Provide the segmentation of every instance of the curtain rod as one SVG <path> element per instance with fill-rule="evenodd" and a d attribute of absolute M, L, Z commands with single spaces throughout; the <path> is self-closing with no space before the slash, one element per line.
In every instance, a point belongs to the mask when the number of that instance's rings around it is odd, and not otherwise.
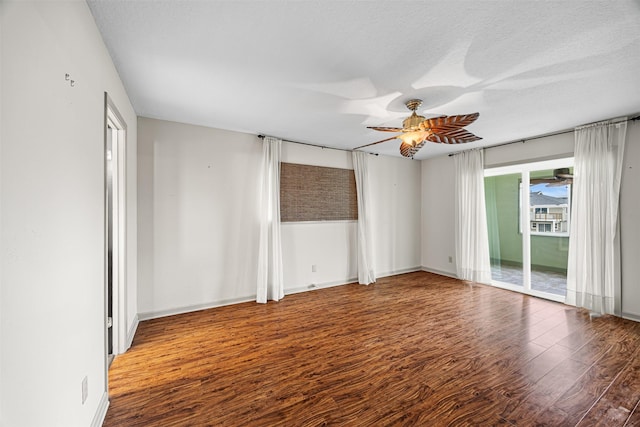
<path fill-rule="evenodd" d="M 518 143 L 525 143 L 525 142 L 548 137 L 560 135 L 570 133 L 575 131 L 575 128 L 546 134 L 544 134 L 528 138 L 520 139 L 512 141 L 484 147 L 480 147 L 484 150 L 513 144 Z M 635 121 L 640 119 L 640 115 L 627 119 L 620 120 L 616 121 L 614 120 L 611 124 Z M 449 157 L 453 156 L 461 152 L 456 153 L 452 153 L 448 154 Z M 575 127 L 580 127 L 579 125 Z M 467 151 L 466 149 L 462 151 Z"/>
<path fill-rule="evenodd" d="M 344 149 L 325 146 L 309 143 L 294 141 L 283 139 L 281 139 L 282 141 L 291 143 L 304 145 L 325 149 L 331 149 L 341 151 L 349 152 L 353 152 L 355 150 Z M 261 139 L 265 139 L 265 135 L 260 134 L 256 136 Z M 380 155 L 377 153 L 367 153 L 376 156 Z"/>

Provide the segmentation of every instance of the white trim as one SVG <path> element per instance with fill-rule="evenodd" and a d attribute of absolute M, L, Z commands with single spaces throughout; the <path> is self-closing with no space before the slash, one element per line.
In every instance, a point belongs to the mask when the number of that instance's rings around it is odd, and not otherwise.
<path fill-rule="evenodd" d="M 247 297 L 230 299 L 213 302 L 175 308 L 163 310 L 140 313 L 138 315 L 139 321 L 143 321 L 148 320 L 175 315 L 214 308 L 248 302 L 255 302 L 256 296 L 254 295 Z"/>
<path fill-rule="evenodd" d="M 103 424 L 106 417 L 107 411 L 110 403 L 108 397 L 108 393 L 104 392 L 100 400 L 99 405 L 93 419 L 91 423 L 91 427 L 101 427 Z"/>
<path fill-rule="evenodd" d="M 248 302 L 255 302 L 255 295 L 250 297 L 237 298 L 225 300 L 170 309 L 140 313 L 136 316 L 135 323 L 135 328 L 137 328 L 138 322 L 158 318 L 187 313 L 197 311 L 231 305 Z M 355 283 L 358 281 L 357 277 L 334 281 L 321 283 L 316 283 L 301 287 L 285 289 L 285 295 L 288 295 L 310 291 Z M 386 277 L 424 270 L 424 268 L 418 267 L 413 267 L 385 273 L 379 277 Z M 132 326 L 129 339 L 133 341 L 134 328 Z M 435 273 L 445 275 L 445 273 Z"/>
<path fill-rule="evenodd" d="M 640 314 L 631 313 L 623 312 L 621 317 L 625 319 L 634 321 L 639 322 L 640 322 Z"/>
<path fill-rule="evenodd" d="M 418 271 L 422 271 L 420 266 L 416 266 L 416 267 L 407 268 L 381 273 L 377 273 L 377 278 L 380 278 L 392 276 L 409 273 Z"/>
<path fill-rule="evenodd" d="M 521 237 L 522 251 L 523 275 L 523 286 L 526 293 L 530 293 L 532 291 L 531 286 L 531 246 L 530 223 L 530 170 L 526 169 L 521 172 L 521 182 L 519 199 L 520 203 L 520 224 L 528 224 L 528 228 L 527 232 L 522 231 Z"/>
<path fill-rule="evenodd" d="M 422 266 L 421 270 L 427 272 L 451 278 L 460 280 L 457 275 L 457 274 L 453 272 L 449 272 L 428 267 Z"/>
<path fill-rule="evenodd" d="M 355 277 L 342 280 L 320 283 L 313 283 L 306 286 L 287 289 L 285 289 L 285 295 L 300 293 L 310 291 L 344 285 L 357 283 L 359 278 Z M 383 273 L 377 276 L 378 280 L 380 278 L 404 274 L 412 272 L 421 271 L 421 267 L 414 267 L 410 268 L 402 269 Z M 374 281 L 371 285 L 375 284 Z"/>
<path fill-rule="evenodd" d="M 131 346 L 136 332 L 139 325 L 139 317 L 137 313 L 134 317 L 131 327 L 130 327 L 127 335 L 125 351 L 129 349 Z"/>
<path fill-rule="evenodd" d="M 298 287 L 289 289 L 285 289 L 285 295 L 289 295 L 299 293 L 338 286 L 350 284 L 357 283 L 358 280 L 356 276 L 355 278 L 352 278 L 343 280 L 328 282 L 321 283 L 317 284 L 315 283 L 302 287 Z"/>
<path fill-rule="evenodd" d="M 128 348 L 127 343 L 127 325 L 128 321 L 126 309 L 127 305 L 127 213 L 127 177 L 126 170 L 127 124 L 106 91 L 105 93 L 105 137 L 107 133 L 107 127 L 111 126 L 114 132 L 115 140 L 112 148 L 113 174 L 112 179 L 113 213 L 118 214 L 113 216 L 113 248 L 112 267 L 116 272 L 113 276 L 113 310 L 112 317 L 113 355 L 123 354 Z"/>

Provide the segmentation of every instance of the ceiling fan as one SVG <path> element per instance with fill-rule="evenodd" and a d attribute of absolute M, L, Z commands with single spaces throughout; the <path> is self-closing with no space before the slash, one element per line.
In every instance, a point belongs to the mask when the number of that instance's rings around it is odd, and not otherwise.
<path fill-rule="evenodd" d="M 412 111 L 411 115 L 403 121 L 403 128 L 391 127 L 367 127 L 370 129 L 387 132 L 401 132 L 401 134 L 372 143 L 354 148 L 358 149 L 388 141 L 394 139 L 401 139 L 400 152 L 403 156 L 411 158 L 420 150 L 427 141 L 438 143 L 443 143 L 454 144 L 471 142 L 483 139 L 462 128 L 474 122 L 480 116 L 477 112 L 472 114 L 449 116 L 443 116 L 427 119 L 423 116 L 416 114 L 416 110 L 421 106 L 423 100 L 413 99 L 405 103 L 408 109 Z"/>

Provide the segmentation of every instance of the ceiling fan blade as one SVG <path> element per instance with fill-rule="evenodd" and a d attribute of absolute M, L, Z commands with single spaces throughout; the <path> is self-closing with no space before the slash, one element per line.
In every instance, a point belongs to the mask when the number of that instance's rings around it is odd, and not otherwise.
<path fill-rule="evenodd" d="M 483 139 L 471 133 L 464 129 L 457 129 L 451 132 L 435 133 L 430 134 L 427 138 L 431 142 L 452 144 L 467 143 Z"/>
<path fill-rule="evenodd" d="M 440 130 L 451 130 L 460 128 L 465 127 L 471 124 L 479 117 L 479 113 L 475 112 L 477 113 L 470 114 L 450 116 L 443 116 L 430 119 L 427 119 L 423 122 L 425 127 L 431 129 L 435 132 L 438 132 Z"/>
<path fill-rule="evenodd" d="M 427 140 L 423 140 L 422 142 L 413 146 L 409 144 L 408 144 L 403 141 L 400 146 L 400 153 L 405 157 L 413 158 L 416 153 L 423 147 Z"/>
<path fill-rule="evenodd" d="M 402 132 L 403 130 L 402 128 L 392 127 L 366 127 L 377 131 L 392 132 Z"/>
<path fill-rule="evenodd" d="M 558 181 L 554 178 L 531 178 L 530 181 L 530 185 L 544 184 L 557 183 Z"/>
<path fill-rule="evenodd" d="M 384 142 L 394 139 L 395 139 L 399 136 L 394 136 L 389 138 L 388 138 L 375 142 L 357 147 L 352 150 L 355 150 L 360 149 L 366 147 L 378 144 Z"/>

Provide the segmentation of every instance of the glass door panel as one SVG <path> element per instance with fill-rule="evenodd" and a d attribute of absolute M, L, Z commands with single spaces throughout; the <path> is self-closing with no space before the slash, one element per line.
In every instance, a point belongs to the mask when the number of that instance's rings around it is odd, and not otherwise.
<path fill-rule="evenodd" d="M 520 287 L 524 286 L 523 261 L 523 236 L 521 230 L 521 204 L 520 191 L 522 178 L 520 173 L 485 177 L 485 195 L 492 276 L 491 280 Z"/>
<path fill-rule="evenodd" d="M 531 269 L 531 290 L 556 295 L 564 297 L 566 293 L 567 267 L 570 223 L 571 191 L 573 168 L 556 169 L 530 171 L 529 201 L 529 217 Z"/>

